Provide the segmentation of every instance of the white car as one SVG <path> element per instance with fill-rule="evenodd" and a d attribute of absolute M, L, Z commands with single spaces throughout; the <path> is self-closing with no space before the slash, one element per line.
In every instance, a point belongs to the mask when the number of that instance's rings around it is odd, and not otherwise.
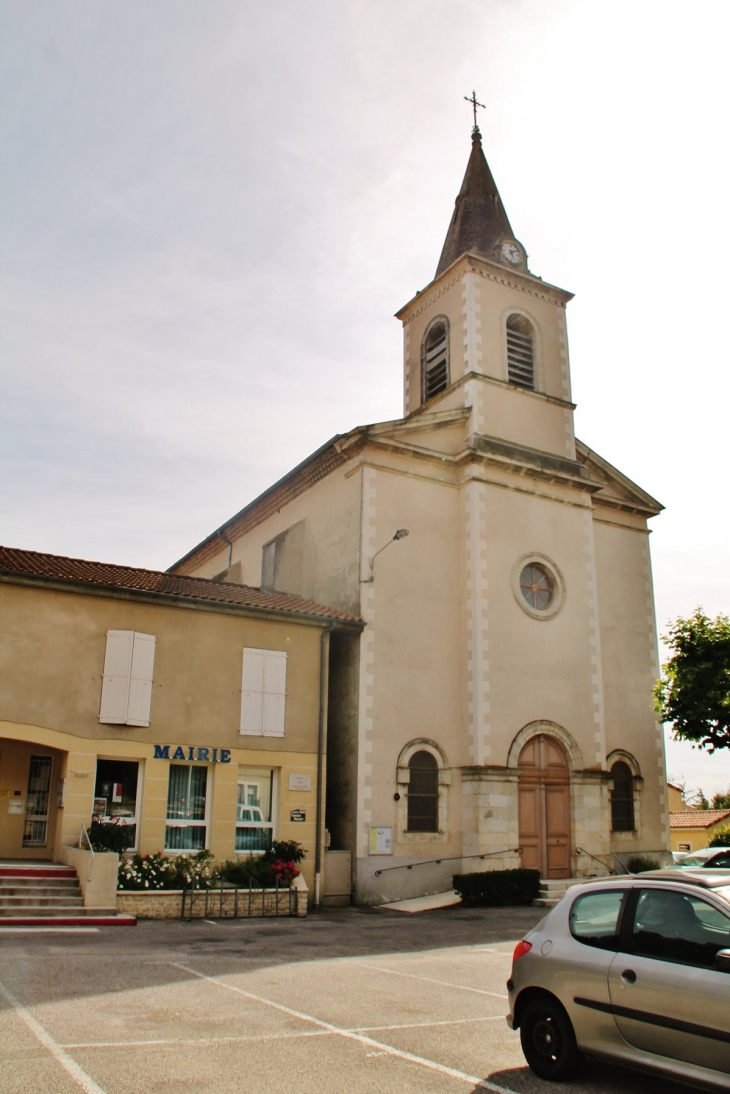
<path fill-rule="evenodd" d="M 543 1079 L 562 1081 L 577 1072 L 585 1053 L 691 1085 L 696 1089 L 730 1091 L 730 871 L 670 868 L 653 872 L 602 879 L 574 887 L 515 948 L 508 989 L 510 1006 L 507 1024 L 520 1032 L 523 1051 L 530 1067 Z"/>
<path fill-rule="evenodd" d="M 716 869 L 730 869 L 730 847 L 715 846 L 697 850 L 693 852 L 683 853 L 679 859 L 675 861 L 675 867 L 687 868 L 698 867 Z"/>

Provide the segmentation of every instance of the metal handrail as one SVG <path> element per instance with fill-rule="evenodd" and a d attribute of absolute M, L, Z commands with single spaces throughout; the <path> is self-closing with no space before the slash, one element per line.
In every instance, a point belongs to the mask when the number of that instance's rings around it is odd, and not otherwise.
<path fill-rule="evenodd" d="M 91 859 L 86 881 L 90 882 L 94 863 L 94 857 L 95 853 L 92 846 L 88 833 L 84 825 L 82 823 L 79 838 L 79 848 L 82 849 L 83 836 L 85 837 L 88 848 L 91 854 Z"/>
<path fill-rule="evenodd" d="M 576 847 L 576 854 L 582 854 L 586 855 L 608 870 L 611 876 L 617 876 L 617 872 L 600 859 L 584 849 L 580 847 Z"/>
<path fill-rule="evenodd" d="M 491 856 L 501 855 L 511 853 L 522 853 L 522 848 L 518 847 L 480 854 L 452 856 L 418 862 L 390 867 L 386 867 L 375 871 L 374 877 L 379 877 L 384 872 L 395 870 L 404 869 L 410 870 L 414 867 L 432 864 L 438 864 L 448 861 L 455 861 L 465 859 L 485 859 Z"/>

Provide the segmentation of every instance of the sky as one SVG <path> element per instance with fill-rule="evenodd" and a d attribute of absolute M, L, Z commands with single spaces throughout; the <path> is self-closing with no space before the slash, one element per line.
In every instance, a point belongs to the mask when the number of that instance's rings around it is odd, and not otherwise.
<path fill-rule="evenodd" d="M 709 615 L 730 611 L 730 508 L 727 504 L 728 339 L 727 109 L 730 78 L 726 55 L 730 8 L 725 0 L 550 0 L 271 0 L 154 0 L 0 0 L 0 370 L 0 541 L 10 546 L 163 569 L 336 432 L 401 415 L 401 328 L 392 314 L 432 279 L 470 148 L 471 109 L 463 97 L 477 90 L 484 147 L 516 235 L 529 251 L 531 271 L 575 293 L 568 316 L 577 435 L 665 505 L 651 537 L 659 632 L 700 604 Z M 730 786 L 730 759 L 668 743 L 669 777 L 710 794 Z"/>

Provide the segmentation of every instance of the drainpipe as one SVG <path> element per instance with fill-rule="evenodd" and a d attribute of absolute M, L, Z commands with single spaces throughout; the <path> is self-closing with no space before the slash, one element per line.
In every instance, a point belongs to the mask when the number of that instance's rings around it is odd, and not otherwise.
<path fill-rule="evenodd" d="M 320 900 L 322 856 L 322 822 L 323 792 L 323 774 L 326 728 L 328 673 L 329 637 L 334 628 L 334 622 L 330 622 L 321 634 L 320 664 L 320 691 L 317 769 L 315 859 L 315 875 L 314 906 L 319 908 Z"/>

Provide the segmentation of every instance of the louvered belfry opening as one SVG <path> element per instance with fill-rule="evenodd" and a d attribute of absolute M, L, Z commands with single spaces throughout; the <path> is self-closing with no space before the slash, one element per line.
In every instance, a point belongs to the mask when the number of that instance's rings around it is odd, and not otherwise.
<path fill-rule="evenodd" d="M 508 376 L 509 382 L 525 388 L 534 389 L 534 334 L 532 326 L 529 321 L 519 314 L 509 315 L 506 326 L 508 369 Z"/>
<path fill-rule="evenodd" d="M 446 389 L 449 381 L 448 372 L 448 332 L 446 322 L 438 321 L 431 326 L 425 338 L 423 350 L 423 398 L 424 402 Z"/>
<path fill-rule="evenodd" d="M 408 832 L 438 832 L 438 765 L 434 756 L 429 752 L 422 750 L 415 753 L 411 758 L 408 764 L 410 772 L 408 791 Z"/>

